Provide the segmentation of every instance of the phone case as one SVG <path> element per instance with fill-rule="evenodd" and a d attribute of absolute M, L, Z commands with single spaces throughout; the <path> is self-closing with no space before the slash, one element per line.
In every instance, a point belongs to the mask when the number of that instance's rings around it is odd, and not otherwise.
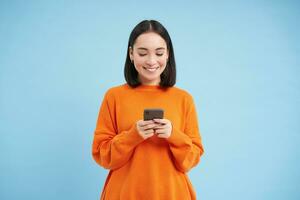
<path fill-rule="evenodd" d="M 144 112 L 144 118 L 145 122 L 146 120 L 159 119 L 163 119 L 164 112 L 163 109 L 145 109 Z"/>

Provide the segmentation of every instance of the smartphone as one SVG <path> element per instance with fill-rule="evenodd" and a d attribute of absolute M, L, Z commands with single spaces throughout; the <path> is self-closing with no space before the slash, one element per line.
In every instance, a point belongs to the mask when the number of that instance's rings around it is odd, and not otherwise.
<path fill-rule="evenodd" d="M 145 109 L 144 112 L 144 121 L 148 120 L 157 119 L 163 119 L 164 115 L 164 110 L 162 109 Z"/>

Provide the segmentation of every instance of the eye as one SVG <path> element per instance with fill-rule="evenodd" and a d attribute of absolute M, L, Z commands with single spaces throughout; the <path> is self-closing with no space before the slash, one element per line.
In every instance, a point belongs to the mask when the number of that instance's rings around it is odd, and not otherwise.
<path fill-rule="evenodd" d="M 139 56 L 143 57 L 144 56 L 147 54 L 139 54 Z"/>
<path fill-rule="evenodd" d="M 158 56 L 162 56 L 163 54 L 164 53 L 160 54 L 155 54 Z"/>

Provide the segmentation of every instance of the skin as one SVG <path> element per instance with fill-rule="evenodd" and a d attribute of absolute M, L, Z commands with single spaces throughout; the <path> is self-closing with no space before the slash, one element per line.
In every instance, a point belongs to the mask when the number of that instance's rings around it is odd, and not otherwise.
<path fill-rule="evenodd" d="M 138 77 L 142 85 L 159 85 L 160 81 L 160 75 L 164 70 L 166 66 L 169 54 L 165 40 L 158 34 L 153 32 L 148 32 L 140 35 L 136 40 L 133 47 L 129 47 L 129 55 L 131 60 L 134 64 L 135 68 L 138 73 Z M 140 120 L 136 122 L 136 125 L 139 135 L 145 139 L 147 139 L 155 135 L 161 138 L 170 138 L 172 131 L 172 125 L 169 119 L 155 119 L 146 121 Z"/>

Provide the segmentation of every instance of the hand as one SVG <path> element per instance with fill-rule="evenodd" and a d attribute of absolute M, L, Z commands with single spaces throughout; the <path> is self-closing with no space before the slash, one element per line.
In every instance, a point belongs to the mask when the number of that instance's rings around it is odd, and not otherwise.
<path fill-rule="evenodd" d="M 155 129 L 154 127 L 155 131 L 155 134 L 157 134 L 157 137 L 164 138 L 169 138 L 171 136 L 172 130 L 172 125 L 170 121 L 166 119 L 153 119 L 153 120 L 156 124 Z"/>
<path fill-rule="evenodd" d="M 142 120 L 138 120 L 136 124 L 138 132 L 141 137 L 145 139 L 152 137 L 154 134 L 154 130 L 153 128 L 158 125 L 152 120 L 144 121 Z"/>

